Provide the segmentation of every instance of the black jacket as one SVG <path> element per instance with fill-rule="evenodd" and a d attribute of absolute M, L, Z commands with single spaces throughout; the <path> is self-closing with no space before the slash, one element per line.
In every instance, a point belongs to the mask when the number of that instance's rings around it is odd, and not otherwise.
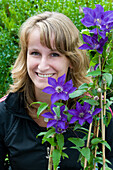
<path fill-rule="evenodd" d="M 42 142 L 42 137 L 40 137 L 36 138 L 37 134 L 43 131 L 46 131 L 46 128 L 41 127 L 28 115 L 24 106 L 23 95 L 22 93 L 10 93 L 7 98 L 6 100 L 1 103 L 0 104 L 0 170 L 4 170 L 5 169 L 4 162 L 5 157 L 8 152 L 9 158 L 9 159 L 12 170 L 47 170 L 48 164 L 48 149 L 50 146 L 46 141 L 43 145 Z M 74 132 L 70 129 L 64 134 L 65 138 L 65 145 L 67 148 L 65 151 L 69 156 L 69 160 L 68 157 L 61 161 L 59 170 L 78 170 L 82 169 L 79 162 L 77 162 L 77 161 L 79 157 L 79 153 L 77 150 L 71 149 L 68 147 L 72 146 L 71 142 L 68 141 L 67 138 L 72 137 L 77 137 L 83 138 L 84 134 L 80 132 Z M 112 149 L 113 147 L 113 122 L 111 121 L 110 127 L 110 131 L 106 133 L 109 144 L 110 143 Z M 107 154 L 108 159 L 113 162 L 113 151 L 111 152 L 108 151 Z M 113 165 L 112 168 L 113 170 Z"/>

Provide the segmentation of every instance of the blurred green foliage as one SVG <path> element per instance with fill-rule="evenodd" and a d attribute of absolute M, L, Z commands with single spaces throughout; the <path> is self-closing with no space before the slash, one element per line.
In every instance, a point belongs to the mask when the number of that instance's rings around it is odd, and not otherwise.
<path fill-rule="evenodd" d="M 10 72 L 13 64 L 18 55 L 20 48 L 19 50 L 19 45 L 18 32 L 21 25 L 27 18 L 37 13 L 40 13 L 44 11 L 55 11 L 63 13 L 69 17 L 77 27 L 81 31 L 84 27 L 81 23 L 80 19 L 83 17 L 83 13 L 81 11 L 82 7 L 86 7 L 95 8 L 95 4 L 100 4 L 104 7 L 105 11 L 108 10 L 113 10 L 113 0 L 91 0 L 93 1 L 87 0 L 32 0 L 26 1 L 28 0 L 0 0 L 0 97 L 1 97 L 5 94 L 8 89 L 10 84 L 12 83 L 11 73 Z"/>

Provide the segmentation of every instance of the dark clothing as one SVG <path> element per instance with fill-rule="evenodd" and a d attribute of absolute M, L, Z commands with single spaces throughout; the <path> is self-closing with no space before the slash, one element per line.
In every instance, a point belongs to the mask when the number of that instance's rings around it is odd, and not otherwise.
<path fill-rule="evenodd" d="M 4 161 L 7 152 L 9 156 L 9 159 L 12 170 L 47 170 L 48 168 L 48 149 L 50 146 L 50 144 L 46 142 L 42 145 L 42 137 L 40 137 L 36 138 L 37 134 L 38 134 L 43 131 L 46 131 L 46 128 L 41 127 L 28 115 L 24 106 L 23 94 L 21 93 L 10 93 L 7 98 L 6 100 L 1 103 L 0 104 L 0 170 L 5 170 Z M 77 162 L 77 161 L 79 157 L 79 153 L 78 151 L 74 149 L 70 149 L 69 147 L 73 144 L 67 140 L 70 137 L 78 137 L 83 138 L 84 134 L 81 132 L 73 132 L 70 127 L 64 134 L 65 140 L 65 147 L 67 147 L 65 151 L 69 156 L 69 160 L 68 157 L 61 161 L 59 170 L 78 170 L 82 169 L 79 162 Z M 109 126 L 110 131 L 106 130 L 106 136 L 111 147 L 113 149 L 113 120 L 112 120 Z M 113 162 L 113 151 L 112 149 L 112 152 L 107 152 L 107 156 L 109 160 Z M 112 168 L 113 170 L 113 165 Z"/>

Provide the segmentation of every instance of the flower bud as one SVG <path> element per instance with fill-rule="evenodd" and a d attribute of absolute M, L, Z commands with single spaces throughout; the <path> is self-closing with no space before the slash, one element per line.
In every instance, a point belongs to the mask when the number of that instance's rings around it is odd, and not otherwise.
<path fill-rule="evenodd" d="M 99 88 L 98 87 L 97 92 L 101 93 L 101 88 Z"/>
<path fill-rule="evenodd" d="M 81 6 L 79 6 L 79 13 L 83 13 L 83 10 Z"/>
<path fill-rule="evenodd" d="M 95 95 L 94 100 L 98 101 L 96 100 L 99 100 L 99 98 L 100 97 L 96 96 Z"/>

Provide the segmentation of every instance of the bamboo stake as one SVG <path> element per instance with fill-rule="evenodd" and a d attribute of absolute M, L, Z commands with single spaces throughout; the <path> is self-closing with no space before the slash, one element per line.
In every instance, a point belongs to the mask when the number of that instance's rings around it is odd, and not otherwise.
<path fill-rule="evenodd" d="M 95 136 L 98 137 L 99 135 L 99 131 L 100 119 L 99 119 L 97 123 L 96 128 Z M 97 146 L 96 147 L 94 152 L 94 156 L 96 159 Z M 94 163 L 94 170 L 95 170 L 96 166 L 96 163 Z M 98 117 L 100 118 L 100 112 Z"/>
<path fill-rule="evenodd" d="M 104 107 L 103 107 L 103 116 L 105 116 L 106 113 L 106 81 L 104 85 L 104 90 L 105 90 L 105 92 L 104 92 Z M 105 170 L 105 145 L 102 145 L 102 152 L 103 152 L 103 170 Z M 104 123 L 102 124 L 102 140 L 105 140 L 105 124 Z M 103 121 L 102 121 L 103 122 Z"/>
<path fill-rule="evenodd" d="M 102 96 L 102 92 L 101 95 L 101 100 L 100 98 L 101 102 L 101 104 L 100 102 L 102 110 L 101 111 L 101 122 L 102 136 L 102 140 L 104 140 L 105 133 L 105 129 L 104 126 L 105 126 L 103 122 L 103 109 Z M 105 170 L 105 147 L 102 143 L 102 147 L 103 159 L 103 170 Z"/>
<path fill-rule="evenodd" d="M 92 122 L 89 127 L 89 130 L 87 143 L 87 147 L 89 147 L 90 139 L 92 126 Z M 84 170 L 86 168 L 87 164 L 87 159 L 85 158 L 84 166 Z"/>
<path fill-rule="evenodd" d="M 54 146 L 51 146 L 49 159 L 48 170 L 53 170 L 53 166 L 52 155 L 54 148 Z"/>
<path fill-rule="evenodd" d="M 102 136 L 102 140 L 105 140 L 105 124 L 103 122 L 103 104 L 102 91 L 100 94 L 100 106 L 102 110 L 101 111 L 101 124 Z M 105 170 L 105 145 L 102 144 L 102 148 L 103 158 L 103 170 Z M 101 71 L 101 63 L 102 65 L 101 61 L 101 57 L 99 54 L 99 66 Z M 103 85 L 102 83 L 101 87 L 101 89 Z M 101 74 L 101 76 L 102 76 L 102 75 Z M 105 97 L 105 99 L 106 99 L 106 98 Z"/>

